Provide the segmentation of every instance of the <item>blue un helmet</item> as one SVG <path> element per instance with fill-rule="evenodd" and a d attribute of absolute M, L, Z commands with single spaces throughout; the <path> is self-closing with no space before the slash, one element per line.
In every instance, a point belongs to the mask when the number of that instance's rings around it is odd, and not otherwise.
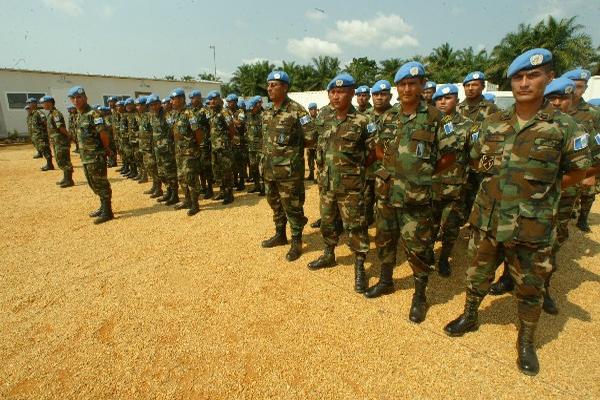
<path fill-rule="evenodd" d="M 221 97 L 220 92 L 216 90 L 212 90 L 214 91 L 209 92 L 206 97 L 207 100 L 212 100 L 214 98 Z"/>
<path fill-rule="evenodd" d="M 507 78 L 511 78 L 520 71 L 533 69 L 547 64 L 551 62 L 553 58 L 552 54 L 549 50 L 542 48 L 536 48 L 527 51 L 515 58 L 508 68 L 507 73 Z"/>
<path fill-rule="evenodd" d="M 70 88 L 67 94 L 67 96 L 71 98 L 76 96 L 79 95 L 84 95 L 85 93 L 85 91 L 83 87 L 79 86 L 75 86 L 71 88 Z"/>
<path fill-rule="evenodd" d="M 458 95 L 458 88 L 456 85 L 452 84 L 442 84 L 444 85 L 439 85 L 436 90 L 436 91 L 432 97 L 433 102 L 434 101 L 443 96 L 451 94 L 452 95 Z"/>
<path fill-rule="evenodd" d="M 191 99 L 197 97 L 202 97 L 201 92 L 200 90 L 194 89 L 189 94 L 189 98 Z"/>
<path fill-rule="evenodd" d="M 236 102 L 238 101 L 238 97 L 237 94 L 233 93 L 231 93 L 226 96 L 225 101 L 228 102 L 232 101 Z"/>
<path fill-rule="evenodd" d="M 371 89 L 371 94 L 374 94 L 379 93 L 383 91 L 391 91 L 391 85 L 389 81 L 385 80 L 380 80 L 375 83 Z"/>
<path fill-rule="evenodd" d="M 290 84 L 290 80 L 289 76 L 285 71 L 277 70 L 276 71 L 272 71 L 268 76 L 267 78 L 267 82 L 272 81 L 280 81 L 285 83 L 289 85 Z"/>
<path fill-rule="evenodd" d="M 53 97 L 49 95 L 46 95 L 39 99 L 39 101 L 40 103 L 51 102 L 51 101 L 54 102 L 54 98 Z"/>
<path fill-rule="evenodd" d="M 181 88 L 176 88 L 171 92 L 170 96 L 171 98 L 178 97 L 182 96 L 185 97 L 185 91 Z"/>
<path fill-rule="evenodd" d="M 343 73 L 339 74 L 331 80 L 327 86 L 327 90 L 329 91 L 337 87 L 354 87 L 355 85 L 355 80 L 350 74 L 346 73 Z"/>

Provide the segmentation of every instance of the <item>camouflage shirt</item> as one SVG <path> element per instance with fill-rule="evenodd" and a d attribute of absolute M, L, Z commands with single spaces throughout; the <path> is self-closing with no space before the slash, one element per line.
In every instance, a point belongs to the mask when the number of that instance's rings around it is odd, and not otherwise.
<path fill-rule="evenodd" d="M 581 99 L 575 111 L 570 114 L 575 120 L 590 136 L 589 140 L 590 150 L 592 158 L 592 165 L 597 167 L 600 163 L 600 111 L 598 111 Z"/>
<path fill-rule="evenodd" d="M 254 113 L 250 111 L 246 114 L 246 138 L 249 151 L 260 152 L 262 149 L 262 110 L 257 111 L 259 112 Z"/>
<path fill-rule="evenodd" d="M 327 113 L 324 118 L 317 117 L 315 123 L 316 129 L 319 133 L 316 149 L 324 163 L 320 171 L 320 185 L 322 189 L 342 193 L 349 191 L 359 191 L 363 190 L 365 179 L 366 140 L 369 134 L 368 127 L 375 129 L 374 125 L 369 126 L 370 118 L 366 115 L 360 113 L 351 105 L 345 120 L 337 120 L 335 113 Z"/>
<path fill-rule="evenodd" d="M 75 129 L 76 128 L 80 151 L 80 156 L 83 164 L 93 163 L 105 157 L 105 150 L 101 141 L 100 132 L 106 130 L 105 122 L 103 117 L 98 111 L 94 110 L 88 105 L 86 105 L 85 109 L 79 113 L 76 123 Z"/>
<path fill-rule="evenodd" d="M 165 111 L 161 108 L 158 113 L 150 113 L 149 120 L 152 131 L 152 139 L 155 152 L 159 155 L 166 154 L 174 154 L 175 149 L 174 138 L 171 132 L 171 128 L 166 120 Z"/>
<path fill-rule="evenodd" d="M 113 135 L 118 136 L 120 132 L 120 121 L 121 115 L 116 109 L 112 109 L 114 110 L 111 110 L 109 116 L 106 118 L 110 121 L 110 125 L 112 128 Z"/>
<path fill-rule="evenodd" d="M 47 127 L 46 116 L 42 111 L 38 109 L 33 111 L 28 117 L 27 121 L 28 123 L 28 129 L 31 136 L 35 138 L 47 136 Z"/>
<path fill-rule="evenodd" d="M 279 109 L 273 107 L 263 112 L 262 120 L 264 165 L 264 180 L 288 180 L 303 179 L 304 173 L 304 149 L 305 141 L 314 141 L 315 129 L 309 113 L 298 103 L 286 97 Z"/>
<path fill-rule="evenodd" d="M 390 204 L 395 207 L 430 205 L 432 197 L 432 181 L 433 173 L 441 152 L 454 150 L 441 148 L 438 139 L 438 130 L 441 126 L 442 115 L 439 111 L 424 101 L 420 101 L 416 111 L 410 115 L 404 115 L 401 105 L 390 108 L 379 119 L 377 132 L 370 141 L 370 149 L 379 144 L 384 150 L 383 167 L 377 171 L 376 175 L 389 185 L 387 197 Z"/>
<path fill-rule="evenodd" d="M 486 118 L 500 110 L 495 104 L 487 100 L 481 95 L 478 103 L 474 105 L 469 105 L 466 99 L 457 106 L 457 112 L 463 116 L 463 117 L 475 122 L 482 122 Z"/>
<path fill-rule="evenodd" d="M 60 111 L 54 108 L 48 113 L 47 120 L 47 127 L 50 138 L 57 144 L 64 146 L 68 146 L 70 142 L 69 138 L 67 136 L 60 132 L 60 128 L 62 127 L 66 129 L 66 125 L 65 120 L 63 115 Z"/>
<path fill-rule="evenodd" d="M 193 114 L 195 119 L 200 127 L 201 127 L 204 133 L 203 141 L 200 146 L 202 147 L 206 147 L 210 145 L 210 128 L 208 116 L 209 111 L 202 107 L 193 107 L 189 109 Z"/>
<path fill-rule="evenodd" d="M 150 120 L 150 112 L 144 112 L 138 115 L 139 133 L 139 146 L 140 150 L 147 152 L 152 152 L 152 135 L 153 137 L 152 126 Z"/>
<path fill-rule="evenodd" d="M 549 107 L 541 109 L 532 120 L 520 128 L 514 106 L 509 109 L 495 114 L 483 122 L 479 137 L 470 154 L 483 178 L 469 220 L 470 224 L 486 232 L 500 242 L 515 240 L 528 243 L 549 244 L 553 241 L 560 190 L 561 177 L 564 173 L 577 169 L 587 169 L 590 163 L 587 135 L 581 131 L 575 122 L 570 116 L 555 111 Z"/>
<path fill-rule="evenodd" d="M 230 127 L 233 123 L 233 120 L 230 113 L 221 107 L 215 109 L 211 109 L 208 115 L 208 120 L 210 128 L 211 140 L 211 146 L 213 151 L 220 150 L 228 150 L 231 148 L 230 135 L 229 131 Z"/>
<path fill-rule="evenodd" d="M 376 171 L 382 167 L 382 161 L 376 160 L 367 168 L 366 173 L 366 180 L 374 180 Z M 369 116 L 370 120 L 377 125 L 379 124 L 379 120 L 382 115 L 393 106 L 390 105 L 388 109 L 381 113 L 376 112 L 374 107 L 368 108 L 365 114 Z M 371 136 L 377 133 L 375 131 L 370 134 Z"/>
<path fill-rule="evenodd" d="M 78 114 L 79 113 L 75 112 L 73 113 L 69 113 L 68 122 L 68 130 L 69 134 L 73 137 L 76 137 L 77 135 L 75 127 L 78 115 Z"/>
<path fill-rule="evenodd" d="M 200 155 L 200 144 L 197 142 L 195 132 L 201 128 L 192 111 L 188 109 L 184 109 L 179 111 L 173 110 L 170 115 L 172 122 L 173 135 L 175 142 L 176 154 L 185 156 L 196 157 Z"/>
<path fill-rule="evenodd" d="M 137 144 L 138 142 L 139 129 L 138 122 L 138 116 L 136 110 L 131 112 L 127 112 L 126 114 L 128 135 L 129 141 L 132 144 Z"/>

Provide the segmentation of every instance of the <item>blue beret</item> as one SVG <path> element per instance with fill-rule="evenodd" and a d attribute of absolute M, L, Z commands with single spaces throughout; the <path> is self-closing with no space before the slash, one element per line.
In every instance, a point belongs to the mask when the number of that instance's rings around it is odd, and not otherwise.
<path fill-rule="evenodd" d="M 394 78 L 394 83 L 397 83 L 406 78 L 421 77 L 425 76 L 425 70 L 424 66 L 420 63 L 415 61 L 410 61 L 401 66 L 397 72 Z"/>
<path fill-rule="evenodd" d="M 587 103 L 593 106 L 597 106 L 596 107 L 600 106 L 600 98 L 593 98 L 595 99 L 590 99 Z"/>
<path fill-rule="evenodd" d="M 125 103 L 121 100 L 117 100 L 115 105 L 118 106 L 123 106 L 124 104 Z"/>
<path fill-rule="evenodd" d="M 259 95 L 257 95 L 253 97 L 256 101 L 257 102 L 262 102 L 262 97 Z"/>
<path fill-rule="evenodd" d="M 80 86 L 75 86 L 71 88 L 70 88 L 67 94 L 68 97 L 74 97 L 77 95 L 81 95 L 85 94 L 85 90 Z"/>
<path fill-rule="evenodd" d="M 341 73 L 332 79 L 329 83 L 327 87 L 328 91 L 336 87 L 352 87 L 356 84 L 354 79 L 350 74 L 346 73 Z"/>
<path fill-rule="evenodd" d="M 39 101 L 36 98 L 32 97 L 31 97 L 26 100 L 26 104 L 36 103 Z"/>
<path fill-rule="evenodd" d="M 370 89 L 368 86 L 364 85 L 357 87 L 354 94 L 358 94 L 365 93 L 370 94 Z"/>
<path fill-rule="evenodd" d="M 290 79 L 288 75 L 285 71 L 275 70 L 277 71 L 273 71 L 268 75 L 267 79 L 267 83 L 269 81 L 277 80 L 275 81 L 281 81 L 287 83 L 289 86 L 290 80 Z"/>
<path fill-rule="evenodd" d="M 207 94 L 206 99 L 209 100 L 210 100 L 214 98 L 219 97 L 221 96 L 219 91 L 215 90 L 212 91 Z"/>
<path fill-rule="evenodd" d="M 439 85 L 436 90 L 436 91 L 432 97 L 432 100 L 436 100 L 439 98 L 449 94 L 454 95 L 458 95 L 458 88 L 456 85 L 452 84 L 442 84 L 444 85 Z"/>
<path fill-rule="evenodd" d="M 385 90 L 390 91 L 391 89 L 391 84 L 389 81 L 385 80 L 380 80 L 375 83 L 371 89 L 371 94 L 380 93 L 380 92 Z"/>
<path fill-rule="evenodd" d="M 496 95 L 492 93 L 486 92 L 487 93 L 483 93 L 483 95 L 484 99 L 490 102 L 495 103 L 496 97 Z"/>
<path fill-rule="evenodd" d="M 573 80 L 585 80 L 586 82 L 590 79 L 591 75 L 591 71 L 580 68 L 576 68 L 576 69 L 565 72 L 561 77 L 567 78 Z"/>
<path fill-rule="evenodd" d="M 135 104 L 138 105 L 145 105 L 146 103 L 146 96 L 141 96 L 135 99 Z"/>
<path fill-rule="evenodd" d="M 102 107 L 98 104 L 95 104 L 90 107 L 92 108 L 99 111 L 101 108 Z"/>
<path fill-rule="evenodd" d="M 134 99 L 130 97 L 128 98 L 124 101 L 124 105 L 126 106 L 132 104 L 134 104 Z"/>
<path fill-rule="evenodd" d="M 153 94 L 146 97 L 146 104 L 148 105 L 153 103 L 160 102 L 160 99 L 158 95 L 154 94 Z"/>
<path fill-rule="evenodd" d="M 245 105 L 247 110 L 251 110 L 252 109 L 262 100 L 260 97 L 261 96 L 255 96 L 251 98 L 245 103 Z"/>
<path fill-rule="evenodd" d="M 312 102 L 310 103 L 309 103 L 307 108 L 310 110 L 311 109 L 317 109 L 318 107 L 316 103 Z"/>
<path fill-rule="evenodd" d="M 485 81 L 485 75 L 483 72 L 479 71 L 474 71 L 467 74 L 463 81 L 463 84 L 465 84 L 472 81 L 477 80 Z"/>
<path fill-rule="evenodd" d="M 106 106 L 102 106 L 101 105 L 100 110 L 104 112 L 108 112 L 110 111 L 110 107 Z"/>
<path fill-rule="evenodd" d="M 243 107 L 245 106 L 245 100 L 244 102 L 243 98 L 239 98 L 238 101 L 238 107 L 242 108 Z"/>
<path fill-rule="evenodd" d="M 507 73 L 507 77 L 511 78 L 517 73 L 523 70 L 530 70 L 539 67 L 548 63 L 552 61 L 552 54 L 549 50 L 541 48 L 536 48 L 527 51 L 515 58 L 508 68 Z"/>
<path fill-rule="evenodd" d="M 436 89 L 437 84 L 436 83 L 436 82 L 431 81 L 427 81 L 424 86 L 424 89 Z"/>
<path fill-rule="evenodd" d="M 25 104 L 27 105 L 23 108 L 26 110 L 29 110 L 30 108 L 30 104 Z"/>
<path fill-rule="evenodd" d="M 161 103 L 163 104 L 170 103 L 171 98 L 170 97 L 166 97 L 162 99 Z"/>
<path fill-rule="evenodd" d="M 568 95 L 573 93 L 575 89 L 575 83 L 570 79 L 564 77 L 560 77 L 551 81 L 546 87 L 544 93 L 544 97 L 552 94 L 563 95 Z"/>
<path fill-rule="evenodd" d="M 39 102 L 42 103 L 52 101 L 54 101 L 54 99 L 53 97 L 49 95 L 46 95 L 41 98 L 40 98 Z"/>
<path fill-rule="evenodd" d="M 200 90 L 194 89 L 196 90 L 192 90 L 189 94 L 189 98 L 191 99 L 195 97 L 201 97 L 201 93 Z"/>
<path fill-rule="evenodd" d="M 107 102 L 114 102 L 112 101 L 116 102 L 117 101 L 116 97 L 112 96 L 110 96 L 109 98 L 108 96 Z"/>
<path fill-rule="evenodd" d="M 230 101 L 238 101 L 238 97 L 235 93 L 231 93 L 226 96 L 225 101 L 229 102 Z"/>
<path fill-rule="evenodd" d="M 171 98 L 178 97 L 182 96 L 185 97 L 185 93 L 183 89 L 181 88 L 176 88 L 171 92 L 170 96 Z"/>

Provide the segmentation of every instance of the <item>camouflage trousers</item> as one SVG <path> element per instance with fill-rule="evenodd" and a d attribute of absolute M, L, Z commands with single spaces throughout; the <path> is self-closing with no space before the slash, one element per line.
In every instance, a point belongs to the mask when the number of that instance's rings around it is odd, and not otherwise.
<path fill-rule="evenodd" d="M 392 207 L 387 201 L 379 200 L 377 204 L 376 227 L 376 243 L 379 259 L 383 264 L 396 265 L 397 246 L 399 241 L 406 254 L 414 276 L 419 277 L 426 277 L 431 271 L 434 260 L 433 253 L 433 245 L 432 212 L 430 206 Z"/>
<path fill-rule="evenodd" d="M 95 194 L 104 200 L 110 199 L 112 194 L 111 187 L 107 177 L 107 170 L 106 159 L 103 157 L 98 157 L 94 162 L 83 164 L 84 173 L 89 186 Z"/>
<path fill-rule="evenodd" d="M 161 182 L 171 187 L 177 186 L 177 165 L 173 150 L 158 151 L 155 147 L 155 157 L 157 169 L 157 173 L 159 178 Z"/>
<path fill-rule="evenodd" d="M 152 179 L 154 181 L 158 181 L 160 180 L 158 175 L 157 164 L 155 156 L 151 149 L 142 149 L 143 163 L 144 167 L 147 173 Z"/>
<path fill-rule="evenodd" d="M 73 167 L 71 162 L 70 153 L 70 143 L 67 138 L 66 140 L 54 140 L 54 152 L 56 161 L 59 168 L 64 171 L 73 171 Z"/>
<path fill-rule="evenodd" d="M 463 201 L 464 205 L 463 214 L 464 219 L 463 223 L 466 222 L 470 214 L 478 191 L 481 183 L 481 179 L 480 175 L 474 172 L 470 171 L 467 174 L 467 180 L 464 186 L 463 195 Z"/>
<path fill-rule="evenodd" d="M 253 179 L 254 182 L 257 186 L 261 182 L 262 178 L 262 174 L 260 170 L 261 165 L 261 161 L 262 155 L 260 151 L 254 150 L 249 150 L 249 167 L 250 175 Z"/>
<path fill-rule="evenodd" d="M 120 142 L 120 146 L 119 150 L 121 157 L 123 163 L 132 164 L 133 162 L 133 151 L 130 143 L 128 138 L 125 134 L 124 136 L 121 136 L 119 142 Z"/>
<path fill-rule="evenodd" d="M 580 209 L 582 213 L 585 212 L 590 213 L 593 203 L 595 199 L 596 191 L 596 187 L 588 185 L 581 185 L 580 190 Z"/>
<path fill-rule="evenodd" d="M 371 179 L 366 179 L 364 190 L 365 210 L 366 219 L 367 223 L 374 220 L 375 208 L 376 199 L 375 194 L 375 178 Z"/>
<path fill-rule="evenodd" d="M 31 136 L 32 143 L 38 152 L 42 155 L 47 158 L 51 156 L 50 144 L 48 134 L 36 134 Z"/>
<path fill-rule="evenodd" d="M 210 180 L 212 183 L 213 179 L 212 158 L 211 151 L 210 147 L 205 145 L 200 148 L 201 153 L 200 156 L 200 175 L 202 179 Z"/>
<path fill-rule="evenodd" d="M 292 235 L 297 237 L 302 235 L 303 229 L 307 222 L 307 218 L 305 217 L 303 207 L 305 199 L 305 191 L 303 179 L 296 179 L 287 181 L 265 180 L 265 188 L 267 201 L 273 212 L 273 218 L 276 228 L 285 228 L 287 221 L 289 220 Z"/>
<path fill-rule="evenodd" d="M 233 186 L 233 164 L 231 151 L 227 149 L 220 149 L 218 150 L 212 150 L 213 173 L 215 173 L 215 180 L 219 180 L 221 183 L 221 189 L 231 189 Z"/>
<path fill-rule="evenodd" d="M 348 244 L 351 250 L 355 253 L 361 253 L 366 255 L 369 249 L 369 244 L 368 229 L 366 223 L 364 193 L 359 191 L 355 192 L 337 193 L 333 191 L 323 190 L 320 193 L 320 206 L 321 224 L 320 229 L 326 246 L 331 247 L 335 247 L 339 241 L 339 234 L 336 228 L 336 222 L 341 218 L 343 224 L 344 230 L 348 235 Z"/>
<path fill-rule="evenodd" d="M 246 168 L 248 163 L 246 155 L 246 150 L 245 146 L 232 146 L 233 166 L 233 179 L 235 183 L 239 179 L 246 179 Z"/>
<path fill-rule="evenodd" d="M 139 169 L 143 169 L 144 168 L 143 157 L 143 150 L 142 152 L 139 146 L 139 143 L 135 143 L 132 147 L 133 154 L 134 160 L 136 164 Z"/>
<path fill-rule="evenodd" d="M 450 252 L 459 235 L 459 232 L 465 218 L 463 214 L 464 210 L 464 205 L 460 199 L 442 199 L 438 200 L 432 201 L 433 217 L 432 221 L 433 225 L 433 237 L 436 238 L 441 228 L 441 240 L 443 247 L 446 247 Z"/>
<path fill-rule="evenodd" d="M 545 283 L 552 271 L 552 266 L 550 260 L 552 249 L 552 244 L 537 244 L 513 241 L 503 242 L 498 242 L 488 233 L 477 228 L 473 228 L 473 233 L 469 242 L 468 251 L 471 264 L 466 273 L 467 293 L 483 298 L 488 292 L 497 268 L 503 260 L 508 267 L 510 274 L 515 284 L 514 294 L 517 300 L 519 317 L 527 322 L 537 322 L 540 315 Z"/>
<path fill-rule="evenodd" d="M 199 157 L 178 154 L 176 155 L 177 171 L 177 176 L 178 182 L 182 189 L 189 189 L 190 192 L 198 194 L 200 190 L 199 173 Z"/>
<path fill-rule="evenodd" d="M 316 158 L 316 149 L 312 148 L 308 148 L 307 151 L 307 159 L 308 167 L 309 171 L 313 173 L 314 174 Z"/>

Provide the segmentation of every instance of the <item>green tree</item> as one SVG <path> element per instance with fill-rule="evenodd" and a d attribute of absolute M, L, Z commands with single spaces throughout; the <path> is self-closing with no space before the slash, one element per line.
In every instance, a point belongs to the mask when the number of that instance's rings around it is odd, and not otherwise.
<path fill-rule="evenodd" d="M 268 75 L 275 67 L 274 65 L 265 60 L 266 61 L 259 61 L 253 64 L 244 64 L 238 67 L 236 71 L 233 74 L 229 87 L 238 93 L 244 96 L 259 95 L 264 96 L 267 94 L 266 89 L 266 78 Z"/>
<path fill-rule="evenodd" d="M 313 86 L 314 88 L 311 90 L 325 90 L 327 85 L 340 71 L 340 60 L 336 57 L 324 56 L 320 56 L 317 58 L 313 58 L 312 60 L 314 67 L 315 72 Z"/>
<path fill-rule="evenodd" d="M 428 75 L 430 79 L 438 83 L 443 83 L 456 82 L 460 76 L 460 69 L 458 65 L 458 59 L 459 53 L 457 52 L 446 42 L 432 51 L 426 59 L 427 69 Z"/>
<path fill-rule="evenodd" d="M 388 81 L 393 84 L 394 79 L 395 75 L 398 70 L 405 62 L 404 60 L 397 58 L 392 58 L 390 59 L 386 59 L 379 62 L 379 67 L 377 77 L 378 81 L 384 79 Z"/>
<path fill-rule="evenodd" d="M 175 76 L 173 75 L 167 75 L 163 78 L 166 80 L 175 80 Z"/>
<path fill-rule="evenodd" d="M 193 76 L 187 75 L 185 75 L 180 78 L 181 81 L 194 81 L 194 80 Z"/>
<path fill-rule="evenodd" d="M 220 83 L 221 79 L 220 78 L 211 73 L 201 73 L 197 75 L 200 80 L 215 81 L 219 81 Z"/>
<path fill-rule="evenodd" d="M 459 74 L 458 79 L 454 82 L 461 82 L 468 73 L 474 71 L 481 71 L 485 72 L 490 67 L 490 59 L 486 50 L 482 50 L 476 53 L 471 46 L 458 51 L 457 56 L 457 63 Z"/>
<path fill-rule="evenodd" d="M 378 69 L 377 62 L 366 57 L 361 57 L 359 58 L 353 58 L 346 68 L 347 72 L 354 77 L 357 86 L 366 85 L 370 87 L 375 83 L 379 71 Z"/>

